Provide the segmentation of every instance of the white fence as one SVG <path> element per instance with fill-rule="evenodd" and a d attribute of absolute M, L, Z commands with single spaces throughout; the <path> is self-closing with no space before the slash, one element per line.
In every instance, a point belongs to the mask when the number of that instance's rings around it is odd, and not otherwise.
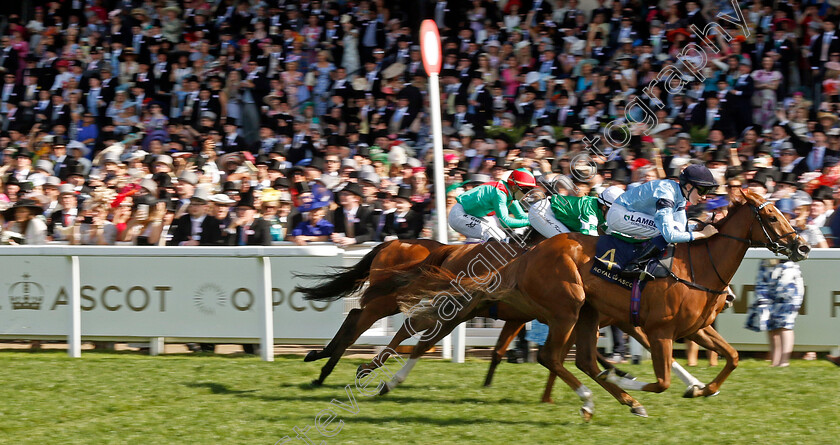
<path fill-rule="evenodd" d="M 7 296 L 0 295 L 0 339 L 67 340 L 71 356 L 79 357 L 81 340 L 151 342 L 152 353 L 158 353 L 164 342 L 260 343 L 263 360 L 273 360 L 273 343 L 325 344 L 334 335 L 353 301 L 326 303 L 306 301 L 292 290 L 296 284 L 291 272 L 315 272 L 329 266 L 351 265 L 357 262 L 371 247 L 344 250 L 331 245 L 310 246 L 242 247 L 137 247 L 29 246 L 0 248 L 0 288 Z M 806 294 L 802 312 L 796 323 L 796 343 L 799 350 L 829 350 L 840 344 L 840 250 L 816 249 L 808 261 L 801 263 L 806 283 Z M 751 249 L 732 283 L 738 297 L 735 307 L 718 317 L 717 328 L 738 349 L 766 349 L 766 335 L 744 330 L 745 311 L 751 298 L 759 259 L 773 256 L 767 250 Z M 358 344 L 386 344 L 402 321 L 400 315 L 378 323 L 361 337 Z M 466 346 L 491 346 L 498 335 L 498 328 L 468 328 Z"/>

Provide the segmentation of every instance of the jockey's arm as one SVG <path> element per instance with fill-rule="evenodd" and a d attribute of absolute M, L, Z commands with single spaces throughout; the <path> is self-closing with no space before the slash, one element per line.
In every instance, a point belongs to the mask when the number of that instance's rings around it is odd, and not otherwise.
<path fill-rule="evenodd" d="M 523 209 L 519 201 L 513 200 L 508 207 L 511 213 L 515 218 L 520 219 L 528 219 L 527 213 Z"/>
<path fill-rule="evenodd" d="M 681 216 L 676 214 L 673 201 L 668 200 L 663 198 L 658 200 L 656 205 L 657 209 L 654 215 L 654 223 L 667 243 L 680 243 L 692 241 L 697 238 L 692 232 L 685 230 L 685 223 L 679 223 L 678 220 L 685 221 L 684 209 Z"/>
<path fill-rule="evenodd" d="M 495 201 L 495 210 L 496 216 L 500 221 L 504 227 L 511 228 L 519 228 L 529 226 L 529 221 L 525 213 L 516 201 L 513 202 L 514 213 L 513 217 L 508 210 L 507 197 L 502 191 L 496 189 L 497 197 Z"/>

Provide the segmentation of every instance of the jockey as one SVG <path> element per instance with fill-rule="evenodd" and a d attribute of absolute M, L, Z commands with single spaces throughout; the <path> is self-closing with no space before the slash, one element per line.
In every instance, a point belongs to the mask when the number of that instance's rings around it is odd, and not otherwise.
<path fill-rule="evenodd" d="M 598 197 L 586 196 L 582 197 L 554 195 L 538 202 L 531 207 L 528 215 L 531 226 L 546 238 L 550 238 L 558 234 L 565 233 L 572 231 L 598 237 L 598 228 L 605 223 L 605 215 L 617 197 L 624 192 L 620 187 L 611 186 L 600 193 Z"/>
<path fill-rule="evenodd" d="M 499 223 L 508 228 L 519 228 L 529 226 L 528 218 L 518 201 L 523 198 L 525 194 L 536 186 L 536 181 L 532 173 L 524 169 L 518 169 L 513 171 L 506 181 L 497 181 L 486 183 L 474 188 L 458 197 L 457 202 L 450 211 L 448 218 L 449 225 L 455 230 L 469 238 L 477 239 L 484 241 L 491 239 L 503 240 L 506 236 Z M 489 215 L 495 211 L 495 217 Z"/>
<path fill-rule="evenodd" d="M 622 272 L 623 276 L 629 277 L 654 278 L 643 267 L 646 261 L 657 256 L 669 243 L 680 243 L 707 238 L 717 233 L 717 229 L 709 224 L 700 231 L 689 231 L 685 209 L 686 203 L 697 205 L 704 196 L 712 192 L 719 185 L 708 168 L 700 164 L 692 164 L 685 168 L 680 175 L 678 183 L 671 180 L 655 180 L 642 184 L 619 196 L 607 215 L 607 233 L 637 240 L 652 239 L 638 258 L 628 263 Z"/>

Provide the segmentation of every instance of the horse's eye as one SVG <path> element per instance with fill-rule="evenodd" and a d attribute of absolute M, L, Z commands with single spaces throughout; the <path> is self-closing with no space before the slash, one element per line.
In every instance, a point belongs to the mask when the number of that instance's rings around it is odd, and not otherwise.
<path fill-rule="evenodd" d="M 777 217 L 775 216 L 771 216 L 769 220 L 771 221 L 769 222 L 774 222 L 774 223 L 778 221 Z"/>

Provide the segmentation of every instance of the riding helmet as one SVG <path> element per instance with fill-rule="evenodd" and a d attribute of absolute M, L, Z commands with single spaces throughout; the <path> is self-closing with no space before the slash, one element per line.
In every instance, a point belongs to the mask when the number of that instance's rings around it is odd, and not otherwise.
<path fill-rule="evenodd" d="M 689 184 L 691 184 L 698 188 L 701 196 L 707 194 L 719 185 L 708 168 L 701 164 L 691 164 L 682 171 L 679 177 L 680 184 L 683 189 Z"/>

